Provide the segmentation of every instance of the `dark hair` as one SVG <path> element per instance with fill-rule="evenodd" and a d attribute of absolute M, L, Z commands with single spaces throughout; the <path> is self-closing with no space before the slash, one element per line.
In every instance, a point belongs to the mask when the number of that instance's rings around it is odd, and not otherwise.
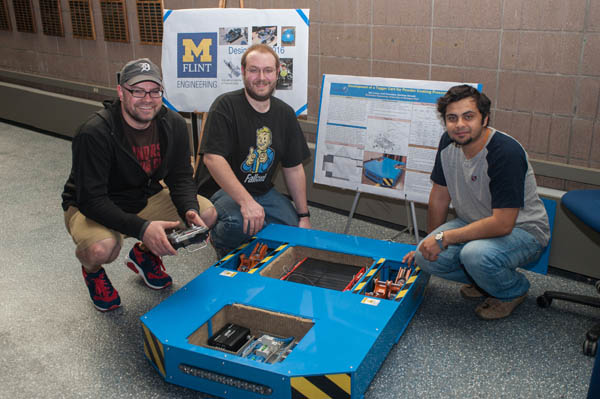
<path fill-rule="evenodd" d="M 274 58 L 276 63 L 276 68 L 279 69 L 280 65 L 280 61 L 278 55 L 273 49 L 273 48 L 264 44 L 254 44 L 247 49 L 242 56 L 241 61 L 242 68 L 246 68 L 246 60 L 247 56 L 250 52 L 254 51 L 271 54 Z"/>
<path fill-rule="evenodd" d="M 446 109 L 448 105 L 454 102 L 456 102 L 469 97 L 473 98 L 482 117 L 482 124 L 484 123 L 485 119 L 490 113 L 491 102 L 487 96 L 471 86 L 467 85 L 459 85 L 452 87 L 441 97 L 437 101 L 437 109 L 445 122 Z"/>

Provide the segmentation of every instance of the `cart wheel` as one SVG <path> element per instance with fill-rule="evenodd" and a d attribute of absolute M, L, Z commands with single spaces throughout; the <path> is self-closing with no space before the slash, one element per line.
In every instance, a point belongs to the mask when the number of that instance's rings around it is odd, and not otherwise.
<path fill-rule="evenodd" d="M 595 355 L 597 351 L 597 341 L 592 341 L 588 339 L 586 339 L 583 344 L 583 351 L 584 355 L 591 356 L 591 357 L 595 356 Z"/>
<path fill-rule="evenodd" d="M 539 307 L 544 308 L 551 306 L 552 298 L 549 298 L 544 295 L 541 295 L 537 297 L 537 303 Z"/>

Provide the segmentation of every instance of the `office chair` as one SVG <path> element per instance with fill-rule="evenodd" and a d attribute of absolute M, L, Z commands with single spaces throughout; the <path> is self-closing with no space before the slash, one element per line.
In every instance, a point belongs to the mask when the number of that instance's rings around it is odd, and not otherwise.
<path fill-rule="evenodd" d="M 594 231 L 600 233 L 600 190 L 572 190 L 563 195 L 561 201 L 568 210 L 578 219 Z M 537 304 L 543 308 L 549 307 L 553 299 L 557 299 L 591 306 L 600 308 L 600 298 L 566 293 L 554 291 L 547 291 L 537 298 Z M 595 356 L 600 335 L 600 322 L 587 331 L 586 338 L 583 344 L 583 354 L 590 356 Z M 595 283 L 596 290 L 600 293 L 600 280 Z"/>

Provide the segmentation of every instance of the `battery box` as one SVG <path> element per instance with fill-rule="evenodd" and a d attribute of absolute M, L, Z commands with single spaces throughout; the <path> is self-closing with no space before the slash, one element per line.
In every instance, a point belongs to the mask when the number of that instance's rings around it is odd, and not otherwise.
<path fill-rule="evenodd" d="M 228 350 L 229 351 L 236 352 L 249 341 L 251 337 L 249 329 L 232 323 L 228 323 L 215 334 L 208 339 L 208 345 Z"/>

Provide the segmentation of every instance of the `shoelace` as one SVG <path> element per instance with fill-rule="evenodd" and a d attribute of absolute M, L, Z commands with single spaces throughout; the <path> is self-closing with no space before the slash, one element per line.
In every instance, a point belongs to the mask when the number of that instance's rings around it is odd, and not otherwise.
<path fill-rule="evenodd" d="M 96 294 L 102 297 L 107 297 L 111 295 L 112 293 L 112 287 L 109 286 L 106 277 L 105 273 L 101 273 L 98 277 L 94 278 L 93 279 L 95 287 L 95 290 Z"/>
<path fill-rule="evenodd" d="M 149 257 L 149 259 L 152 265 L 152 273 L 159 277 L 163 277 L 165 275 L 164 271 L 166 271 L 166 269 L 163 263 L 161 258 L 149 252 L 145 254 Z"/>

